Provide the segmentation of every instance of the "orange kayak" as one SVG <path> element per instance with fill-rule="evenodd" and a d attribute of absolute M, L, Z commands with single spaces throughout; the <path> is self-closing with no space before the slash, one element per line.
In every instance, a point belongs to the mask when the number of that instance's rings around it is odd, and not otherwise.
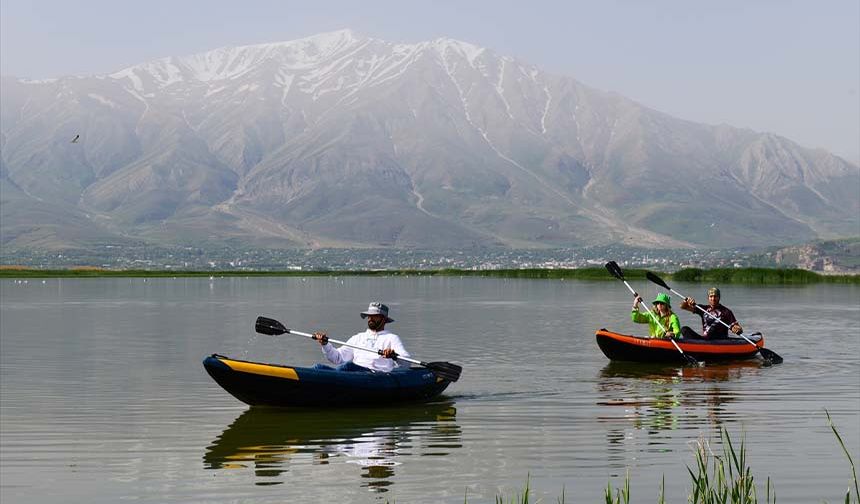
<path fill-rule="evenodd" d="M 647 362 L 652 363 L 683 363 L 684 359 L 679 351 L 669 340 L 620 334 L 605 329 L 601 329 L 596 332 L 597 344 L 606 356 L 613 361 Z M 754 335 L 749 338 L 755 343 L 755 347 L 742 338 L 731 338 L 715 340 L 701 340 L 679 339 L 675 341 L 684 352 L 691 355 L 699 361 L 712 362 L 750 359 L 754 357 L 764 345 L 764 337 L 760 335 Z"/>

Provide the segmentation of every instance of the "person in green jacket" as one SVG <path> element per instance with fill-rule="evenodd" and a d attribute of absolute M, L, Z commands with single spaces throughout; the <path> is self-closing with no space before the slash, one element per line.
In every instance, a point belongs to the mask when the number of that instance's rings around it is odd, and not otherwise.
<path fill-rule="evenodd" d="M 636 323 L 649 323 L 649 336 L 652 338 L 680 338 L 681 332 L 679 320 L 676 314 L 672 313 L 670 297 L 664 293 L 658 293 L 653 302 L 653 309 L 651 314 L 647 313 L 639 312 L 639 305 L 643 300 L 638 294 L 634 294 L 634 302 L 631 314 L 631 320 Z"/>

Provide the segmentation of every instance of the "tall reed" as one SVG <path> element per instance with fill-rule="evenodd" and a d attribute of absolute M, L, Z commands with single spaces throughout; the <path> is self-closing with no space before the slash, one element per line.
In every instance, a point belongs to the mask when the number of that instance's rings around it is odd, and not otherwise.
<path fill-rule="evenodd" d="M 707 442 L 701 439 L 698 443 L 696 454 L 696 473 L 688 466 L 688 471 L 692 479 L 692 488 L 689 498 L 690 504 L 753 504 L 758 503 L 754 478 L 750 468 L 747 464 L 745 443 L 743 439 L 737 451 L 734 446 L 727 430 L 723 428 L 720 432 L 722 444 L 722 453 L 718 455 L 712 453 Z M 774 494 L 771 501 L 771 483 L 768 477 L 766 488 L 766 496 L 765 503 L 777 502 Z M 713 465 L 710 479 L 708 474 L 712 461 Z"/>
<path fill-rule="evenodd" d="M 829 413 L 829 411 L 825 410 L 830 428 L 831 428 L 848 460 L 851 467 L 854 487 L 854 498 L 856 503 L 860 503 L 860 486 L 858 483 L 856 468 L 852 458 L 835 426 Z M 850 485 L 845 498 L 845 504 L 851 504 L 851 490 Z"/>

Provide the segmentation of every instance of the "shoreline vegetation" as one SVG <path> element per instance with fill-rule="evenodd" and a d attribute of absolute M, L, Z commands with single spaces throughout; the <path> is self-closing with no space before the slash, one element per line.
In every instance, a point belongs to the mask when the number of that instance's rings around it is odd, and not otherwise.
<path fill-rule="evenodd" d="M 568 269 L 490 269 L 484 270 L 462 269 L 445 269 L 425 270 L 409 269 L 363 270 L 284 270 L 280 271 L 242 270 L 209 271 L 203 270 L 120 270 L 91 267 L 76 267 L 64 269 L 46 269 L 9 265 L 0 265 L 0 278 L 26 279 L 31 278 L 78 278 L 101 277 L 137 278 L 142 277 L 251 277 L 376 276 L 380 277 L 399 276 L 435 276 L 534 279 L 615 280 L 603 267 Z M 703 269 L 691 268 L 663 274 L 673 281 L 704 283 L 764 285 L 800 285 L 822 283 L 849 284 L 860 284 L 860 275 L 824 275 L 801 269 L 753 268 L 735 268 Z M 645 279 L 646 269 L 625 269 L 625 276 L 629 279 Z"/>
<path fill-rule="evenodd" d="M 725 428 L 720 428 L 719 448 L 715 450 L 711 442 L 701 437 L 697 442 L 695 449 L 695 468 L 687 466 L 691 484 L 687 500 L 691 504 L 757 504 L 761 502 L 768 504 L 776 504 L 777 500 L 775 488 L 769 476 L 762 484 L 758 484 L 748 463 L 745 439 L 741 439 L 738 449 Z M 829 412 L 825 409 L 828 425 L 832 431 L 847 460 L 850 471 L 845 471 L 851 478 L 843 502 L 847 504 L 860 504 L 860 490 L 855 463 L 833 421 Z M 627 504 L 631 502 L 630 477 L 629 469 L 620 487 L 613 488 L 611 479 L 604 490 L 604 503 L 609 504 Z M 528 476 L 523 489 L 512 496 L 499 495 L 495 496 L 495 504 L 530 504 L 533 495 Z M 660 490 L 657 500 L 658 504 L 666 504 L 664 476 L 660 484 Z M 560 504 L 566 503 L 566 490 L 562 488 L 561 495 L 555 500 Z M 464 499 L 464 503 L 469 504 L 468 492 Z"/>

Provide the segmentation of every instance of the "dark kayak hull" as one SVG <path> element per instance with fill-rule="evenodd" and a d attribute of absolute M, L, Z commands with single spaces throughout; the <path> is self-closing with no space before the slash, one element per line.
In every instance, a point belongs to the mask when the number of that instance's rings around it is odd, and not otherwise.
<path fill-rule="evenodd" d="M 684 363 L 684 358 L 675 346 L 668 340 L 626 335 L 602 329 L 596 332 L 597 344 L 606 356 L 613 361 L 618 361 L 652 363 Z M 675 340 L 679 347 L 686 353 L 691 355 L 699 361 L 710 362 L 722 362 L 744 360 L 754 358 L 764 345 L 764 337 L 758 337 L 754 346 L 742 338 L 731 338 L 711 341 L 703 340 Z"/>
<path fill-rule="evenodd" d="M 203 360 L 204 368 L 221 387 L 241 401 L 252 406 L 276 406 L 281 407 L 300 406 L 323 407 L 357 406 L 426 401 L 437 396 L 446 389 L 450 382 L 439 378 L 427 368 L 413 368 L 385 373 L 369 372 L 353 372 L 285 366 L 244 361 L 215 354 Z"/>

